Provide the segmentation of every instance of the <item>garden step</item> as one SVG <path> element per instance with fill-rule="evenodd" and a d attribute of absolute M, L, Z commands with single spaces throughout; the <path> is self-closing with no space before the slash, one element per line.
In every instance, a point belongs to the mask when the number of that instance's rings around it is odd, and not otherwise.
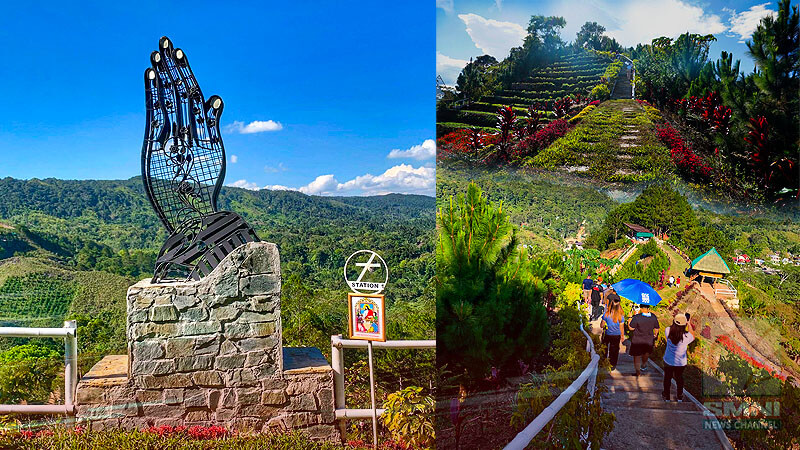
<path fill-rule="evenodd" d="M 627 148 L 636 147 L 640 146 L 638 144 L 624 143 L 620 143 L 619 146 L 623 148 Z"/>
<path fill-rule="evenodd" d="M 574 173 L 581 173 L 590 171 L 588 166 L 566 166 L 564 167 L 567 172 Z"/>
<path fill-rule="evenodd" d="M 603 399 L 603 405 L 607 407 L 627 407 L 651 410 L 656 409 L 660 410 L 681 411 L 688 411 L 702 415 L 702 413 L 696 410 L 695 405 L 688 401 L 679 403 L 674 401 L 665 402 L 661 399 L 660 394 L 655 394 L 659 399 L 648 400 L 644 400 L 640 398 L 633 398 L 624 400 L 616 399 Z"/>
<path fill-rule="evenodd" d="M 620 137 L 622 138 L 620 139 L 629 140 L 633 139 L 637 139 L 640 137 L 633 135 L 625 135 Z"/>

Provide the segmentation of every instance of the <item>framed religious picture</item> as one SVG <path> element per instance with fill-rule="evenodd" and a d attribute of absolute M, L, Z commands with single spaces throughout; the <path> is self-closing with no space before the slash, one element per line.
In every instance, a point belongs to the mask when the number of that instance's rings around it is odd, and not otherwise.
<path fill-rule="evenodd" d="M 380 294 L 366 294 L 348 293 L 349 329 L 349 335 L 351 339 L 382 341 L 386 341 L 385 318 L 385 306 L 384 295 Z"/>

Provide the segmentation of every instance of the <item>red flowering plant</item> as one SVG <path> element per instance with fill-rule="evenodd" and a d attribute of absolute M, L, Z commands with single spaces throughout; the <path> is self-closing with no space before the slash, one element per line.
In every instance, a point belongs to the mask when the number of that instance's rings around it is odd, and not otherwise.
<path fill-rule="evenodd" d="M 210 440 L 223 438 L 232 436 L 234 434 L 223 427 L 214 425 L 210 426 L 193 426 L 189 427 L 181 426 L 173 426 L 166 425 L 157 427 L 152 426 L 143 430 L 146 433 L 154 434 L 160 437 L 185 436 L 192 439 L 199 440 Z"/>
<path fill-rule="evenodd" d="M 770 162 L 768 153 L 769 149 L 768 145 L 770 127 L 767 119 L 763 116 L 749 119 L 750 132 L 743 138 L 750 146 L 750 150 L 748 156 L 748 164 L 753 174 L 763 182 L 766 182 Z"/>
<path fill-rule="evenodd" d="M 514 131 L 517 120 L 516 112 L 509 106 L 503 106 L 498 109 L 496 127 L 498 131 L 494 136 L 494 149 L 486 157 L 486 162 L 493 163 L 505 163 L 509 161 L 509 152 L 513 143 Z"/>
<path fill-rule="evenodd" d="M 670 150 L 671 159 L 678 169 L 688 177 L 704 181 L 708 179 L 712 174 L 712 169 L 704 162 L 702 158 L 695 153 L 690 146 L 686 144 L 680 135 L 668 122 L 661 127 L 656 126 L 657 134 L 659 138 Z"/>
<path fill-rule="evenodd" d="M 800 198 L 800 187 L 797 183 L 797 163 L 793 160 L 785 157 L 773 160 L 770 150 L 770 125 L 764 116 L 749 119 L 750 130 L 744 140 L 749 144 L 748 159 L 748 167 L 763 188 L 775 192 L 784 189 L 788 197 Z"/>
<path fill-rule="evenodd" d="M 590 102 L 589 102 L 587 106 L 596 106 L 600 104 L 602 102 L 599 100 L 595 100 Z"/>
<path fill-rule="evenodd" d="M 568 121 L 563 119 L 559 119 L 551 122 L 546 126 L 532 135 L 527 137 L 516 144 L 512 151 L 511 160 L 518 161 L 528 156 L 534 155 L 551 144 L 557 139 L 567 133 L 570 129 L 570 125 Z"/>
<path fill-rule="evenodd" d="M 516 137 L 519 141 L 530 135 L 532 135 L 540 128 L 542 115 L 537 108 L 539 104 L 529 105 L 527 112 L 527 116 L 518 120 L 519 125 L 517 128 Z"/>
<path fill-rule="evenodd" d="M 471 129 L 465 128 L 449 133 L 437 140 L 437 149 L 438 157 L 443 160 L 460 160 L 472 163 L 482 160 L 481 149 L 488 144 L 488 135 L 477 129 Z"/>
<path fill-rule="evenodd" d="M 568 96 L 559 99 L 554 102 L 553 107 L 553 111 L 556 118 L 562 118 L 568 115 L 572 107 L 574 102 L 572 98 Z"/>
<path fill-rule="evenodd" d="M 719 133 L 725 135 L 729 134 L 732 109 L 722 104 L 722 99 L 718 92 L 714 91 L 710 91 L 703 97 L 692 96 L 688 98 L 676 100 L 676 105 L 679 112 L 682 116 L 688 120 L 693 120 L 698 122 L 704 127 L 715 133 Z"/>
<path fill-rule="evenodd" d="M 716 341 L 724 346 L 729 351 L 735 354 L 746 361 L 752 366 L 766 371 L 773 376 L 785 382 L 787 375 L 776 370 L 762 363 L 751 356 L 746 352 L 742 348 L 726 335 L 721 335 L 717 337 Z"/>

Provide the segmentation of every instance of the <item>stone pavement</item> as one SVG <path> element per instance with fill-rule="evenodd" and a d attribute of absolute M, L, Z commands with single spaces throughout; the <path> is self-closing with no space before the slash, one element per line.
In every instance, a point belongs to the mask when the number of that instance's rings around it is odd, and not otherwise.
<path fill-rule="evenodd" d="M 616 414 L 615 429 L 604 439 L 602 447 L 607 450 L 638 448 L 665 449 L 720 449 L 722 446 L 713 430 L 703 430 L 704 417 L 702 411 L 686 397 L 682 403 L 675 402 L 675 385 L 671 390 L 672 401 L 668 403 L 662 400 L 663 376 L 649 363 L 647 371 L 638 377 L 634 376 L 633 358 L 627 354 L 626 347 L 621 346 L 617 369 L 610 372 L 604 382 L 608 392 L 603 393 L 601 399 L 604 410 Z M 600 333 L 599 320 L 592 324 L 593 332 Z"/>

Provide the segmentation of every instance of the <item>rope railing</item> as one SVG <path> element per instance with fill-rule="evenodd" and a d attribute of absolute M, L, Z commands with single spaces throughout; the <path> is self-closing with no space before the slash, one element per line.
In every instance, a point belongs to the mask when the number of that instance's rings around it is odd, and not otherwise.
<path fill-rule="evenodd" d="M 591 361 L 577 379 L 566 389 L 509 443 L 503 448 L 506 450 L 523 450 L 534 438 L 555 416 L 578 391 L 586 382 L 589 395 L 593 398 L 595 391 L 596 378 L 600 356 L 596 353 L 593 342 L 589 334 L 585 330 L 581 322 L 580 329 L 587 339 L 587 350 L 591 355 Z"/>

